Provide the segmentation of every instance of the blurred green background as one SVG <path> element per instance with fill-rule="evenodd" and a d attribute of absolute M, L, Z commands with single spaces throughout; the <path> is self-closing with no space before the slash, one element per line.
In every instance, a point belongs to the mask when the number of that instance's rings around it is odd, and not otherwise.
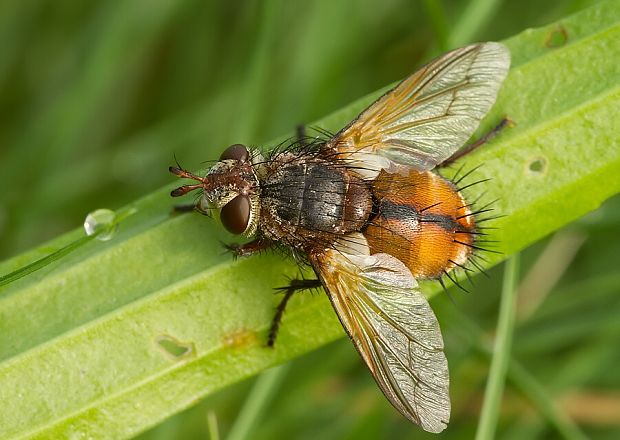
<path fill-rule="evenodd" d="M 116 209 L 172 180 L 166 170 L 176 157 L 188 168 L 199 168 L 202 161 L 216 158 L 224 147 L 235 142 L 259 145 L 290 131 L 299 123 L 312 121 L 402 77 L 439 52 L 473 41 L 503 39 L 528 28 L 551 22 L 595 3 L 591 1 L 478 0 L 466 1 L 283 1 L 111 0 L 100 2 L 5 0 L 0 5 L 0 259 L 7 258 L 80 225 L 86 213 L 102 206 Z M 522 267 L 526 296 L 521 296 L 514 354 L 554 400 L 562 416 L 574 420 L 587 435 L 598 439 L 620 439 L 620 272 L 615 258 L 619 253 L 620 198 L 616 197 L 592 214 L 524 252 Z M 348 340 L 342 340 L 290 363 L 250 438 L 319 438 L 325 439 L 432 438 L 400 417 L 382 397 Z M 443 296 L 433 301 L 442 325 L 451 369 L 453 420 L 443 438 L 471 438 L 476 429 L 489 360 L 482 352 L 495 327 L 502 272 L 498 267 L 477 280 L 473 295 L 453 292 L 456 305 Z M 223 439 L 231 428 L 254 382 L 248 381 L 222 391 L 139 437 L 144 439 L 209 438 L 209 420 L 216 420 Z M 517 379 L 507 385 L 498 439 L 562 438 L 520 392 Z"/>

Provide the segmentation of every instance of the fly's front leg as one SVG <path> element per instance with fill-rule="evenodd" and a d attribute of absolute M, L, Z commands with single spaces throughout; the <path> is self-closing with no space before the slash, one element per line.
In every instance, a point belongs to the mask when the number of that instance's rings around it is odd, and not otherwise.
<path fill-rule="evenodd" d="M 458 151 L 450 157 L 437 166 L 441 167 L 449 165 L 456 161 L 458 159 L 470 153 L 482 145 L 488 142 L 498 135 L 505 127 L 514 125 L 513 121 L 509 117 L 504 117 L 497 125 L 483 136 L 476 141 L 462 149 Z"/>
<path fill-rule="evenodd" d="M 277 288 L 276 290 L 284 292 L 284 295 L 277 308 L 271 324 L 268 336 L 267 346 L 272 347 L 274 346 L 284 311 L 288 302 L 294 293 L 301 290 L 307 290 L 320 287 L 322 286 L 321 282 L 317 279 L 305 280 L 307 279 L 292 279 L 288 287 Z"/>
<path fill-rule="evenodd" d="M 193 204 L 184 204 L 174 205 L 172 209 L 174 213 L 183 213 L 192 212 L 196 209 L 196 205 L 192 203 Z"/>
<path fill-rule="evenodd" d="M 243 244 L 232 243 L 228 244 L 223 244 L 225 249 L 233 254 L 234 258 L 250 256 L 251 255 L 257 253 L 270 247 L 272 242 L 262 239 L 257 239 L 250 242 Z"/>
<path fill-rule="evenodd" d="M 206 199 L 202 196 L 193 203 L 174 205 L 172 209 L 173 213 L 179 213 L 177 214 L 192 212 L 197 212 L 208 217 L 211 217 L 210 208 Z"/>
<path fill-rule="evenodd" d="M 183 213 L 193 212 L 197 212 L 208 217 L 212 217 L 208 209 L 203 208 L 200 203 L 197 204 L 193 203 L 191 204 L 186 204 L 174 205 L 172 209 L 174 213 L 182 214 Z"/>
<path fill-rule="evenodd" d="M 296 133 L 297 141 L 301 143 L 305 142 L 306 138 L 306 128 L 304 124 L 298 124 L 296 127 Z"/>

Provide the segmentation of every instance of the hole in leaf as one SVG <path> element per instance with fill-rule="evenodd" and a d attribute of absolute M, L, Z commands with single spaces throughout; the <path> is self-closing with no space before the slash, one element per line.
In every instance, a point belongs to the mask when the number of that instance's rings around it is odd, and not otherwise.
<path fill-rule="evenodd" d="M 569 38 L 568 33 L 565 27 L 561 25 L 559 25 L 549 33 L 545 41 L 545 46 L 549 48 L 556 48 L 565 45 Z"/>
<path fill-rule="evenodd" d="M 537 158 L 532 159 L 529 163 L 527 168 L 530 174 L 534 175 L 538 175 L 542 174 L 546 171 L 546 167 L 547 163 L 545 158 L 541 157 L 537 157 Z"/>
<path fill-rule="evenodd" d="M 175 360 L 179 360 L 183 358 L 186 358 L 194 354 L 195 351 L 194 344 L 190 342 L 186 343 L 182 342 L 171 336 L 167 335 L 160 335 L 155 338 L 156 345 L 163 351 L 165 355 Z"/>

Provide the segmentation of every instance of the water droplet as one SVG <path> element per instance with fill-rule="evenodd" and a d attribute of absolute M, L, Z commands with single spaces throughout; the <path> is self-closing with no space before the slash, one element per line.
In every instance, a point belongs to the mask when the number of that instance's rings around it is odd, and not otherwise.
<path fill-rule="evenodd" d="M 96 234 L 96 238 L 101 241 L 106 241 L 111 239 L 115 234 L 117 227 L 117 218 L 114 211 L 107 209 L 98 209 L 88 214 L 84 223 L 84 227 L 86 234 L 90 236 Z"/>

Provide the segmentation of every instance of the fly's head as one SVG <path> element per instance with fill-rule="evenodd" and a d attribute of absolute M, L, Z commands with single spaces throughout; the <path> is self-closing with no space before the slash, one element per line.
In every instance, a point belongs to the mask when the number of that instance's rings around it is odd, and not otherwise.
<path fill-rule="evenodd" d="M 202 189 L 203 193 L 196 207 L 199 211 L 210 214 L 215 211 L 224 226 L 229 232 L 249 237 L 256 234 L 260 212 L 260 200 L 259 181 L 257 170 L 263 160 L 258 152 L 249 150 L 241 144 L 236 144 L 227 148 L 221 155 L 218 162 L 212 166 L 204 178 L 195 175 L 176 167 L 170 167 L 170 171 L 179 177 L 188 178 L 199 181 L 199 183 L 180 187 L 171 192 L 171 196 L 179 196 L 196 189 Z"/>

